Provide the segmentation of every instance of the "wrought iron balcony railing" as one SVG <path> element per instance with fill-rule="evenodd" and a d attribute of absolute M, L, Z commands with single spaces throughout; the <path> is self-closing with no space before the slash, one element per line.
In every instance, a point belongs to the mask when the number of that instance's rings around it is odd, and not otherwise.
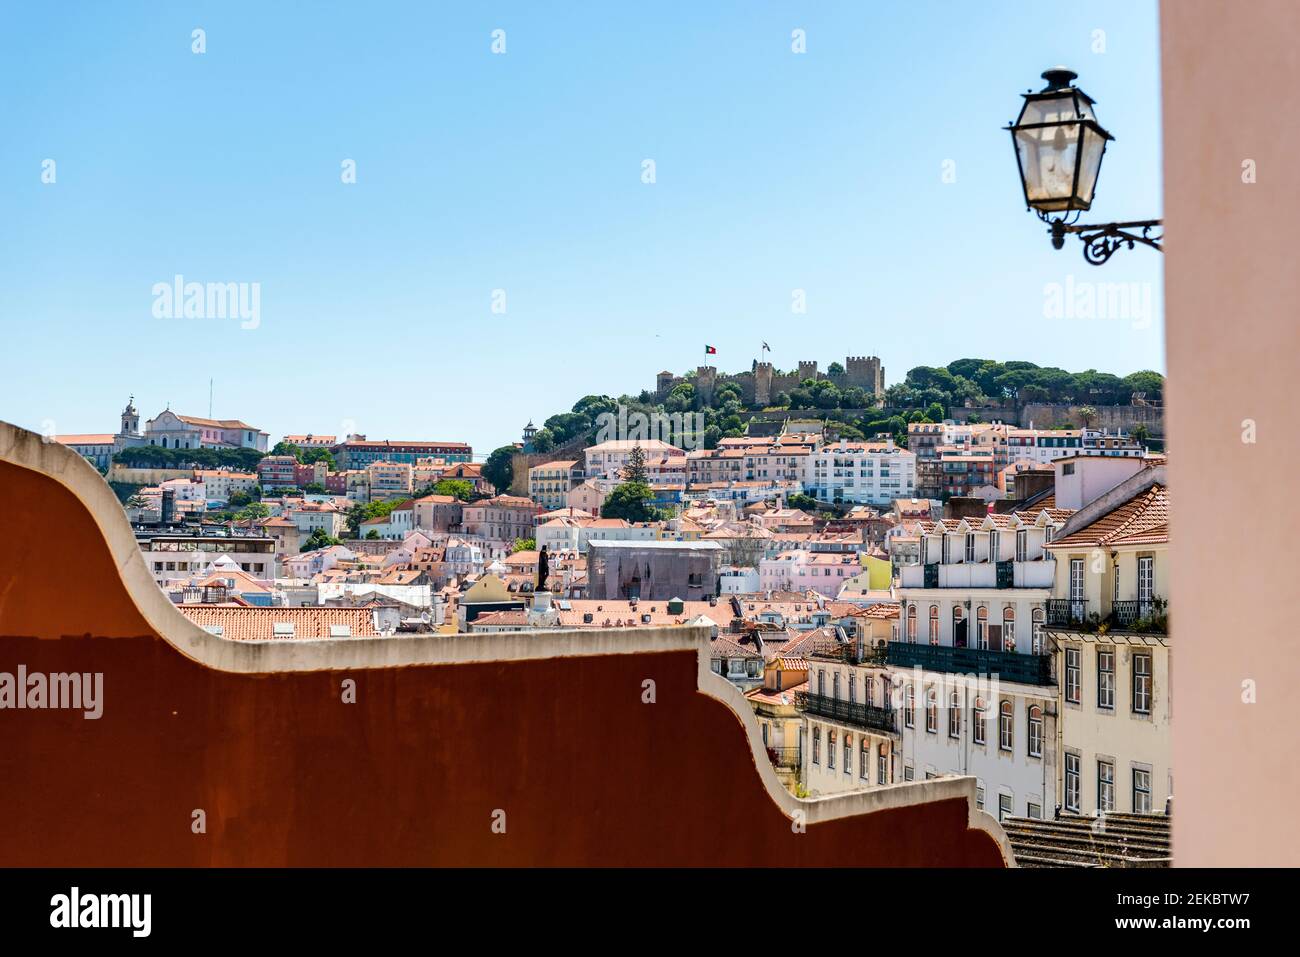
<path fill-rule="evenodd" d="M 1161 599 L 1155 597 L 1147 599 L 1112 601 L 1110 621 L 1114 628 L 1120 630 L 1137 630 L 1145 632 L 1165 632 L 1167 628 L 1166 603 Z"/>
<path fill-rule="evenodd" d="M 1000 680 L 1042 686 L 1055 684 L 1052 674 L 1052 657 L 1048 655 L 935 645 L 893 642 L 888 645 L 888 664 L 899 667 L 917 667 L 938 672 L 960 674 L 997 675 Z"/>
<path fill-rule="evenodd" d="M 796 692 L 796 707 L 805 712 L 833 719 L 859 727 L 892 734 L 897 733 L 897 718 L 894 709 L 876 707 L 805 692 Z"/>
<path fill-rule="evenodd" d="M 768 746 L 765 751 L 774 767 L 785 769 L 800 769 L 802 761 L 802 750 L 797 747 L 774 747 Z"/>
<path fill-rule="evenodd" d="M 1066 628 L 1079 627 L 1087 624 L 1089 611 L 1087 601 L 1068 599 L 1047 599 L 1046 604 L 1046 621 L 1049 626 Z"/>

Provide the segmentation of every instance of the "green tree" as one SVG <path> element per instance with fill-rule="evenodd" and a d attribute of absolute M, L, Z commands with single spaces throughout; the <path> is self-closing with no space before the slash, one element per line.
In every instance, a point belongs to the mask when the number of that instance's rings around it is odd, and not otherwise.
<path fill-rule="evenodd" d="M 535 550 L 537 547 L 535 538 L 516 538 L 512 544 L 511 549 L 511 554 L 522 551 Z"/>
<path fill-rule="evenodd" d="M 837 377 L 845 375 L 845 367 L 837 361 L 830 362 L 827 372 L 828 376 Z"/>
<path fill-rule="evenodd" d="M 1078 409 L 1077 414 L 1082 423 L 1085 428 L 1090 428 L 1092 424 L 1096 421 L 1099 415 L 1097 409 L 1091 406 L 1085 405 Z"/>
<path fill-rule="evenodd" d="M 620 518 L 632 523 L 656 521 L 659 517 L 658 511 L 653 505 L 654 492 L 649 485 L 641 482 L 624 482 L 616 487 L 606 498 L 601 507 L 601 517 L 606 518 Z"/>
<path fill-rule="evenodd" d="M 554 447 L 555 443 L 554 435 L 550 429 L 544 427 L 535 432 L 532 442 L 532 447 L 534 451 L 543 453 L 549 451 Z"/>
<path fill-rule="evenodd" d="M 645 461 L 645 452 L 638 443 L 630 450 L 626 466 L 622 469 L 621 476 L 625 482 L 649 486 Z"/>
<path fill-rule="evenodd" d="M 508 491 L 513 481 L 513 457 L 516 452 L 516 448 L 512 444 L 495 449 L 488 457 L 482 468 L 482 476 L 492 484 L 499 494 Z"/>
<path fill-rule="evenodd" d="M 327 534 L 323 528 L 316 528 L 300 548 L 300 552 L 305 552 L 340 544 L 340 540 Z"/>
<path fill-rule="evenodd" d="M 267 518 L 270 514 L 270 510 L 268 506 L 260 502 L 252 502 L 234 513 L 235 520 L 240 521 L 257 520 Z"/>
<path fill-rule="evenodd" d="M 376 540 L 380 539 L 379 533 L 374 529 L 370 529 L 365 536 L 365 540 Z"/>
<path fill-rule="evenodd" d="M 1131 430 L 1131 438 L 1141 445 L 1145 446 L 1150 439 L 1150 431 L 1146 425 L 1140 423 Z"/>
<path fill-rule="evenodd" d="M 303 461 L 303 451 L 299 445 L 282 440 L 275 445 L 269 454 L 275 456 L 291 456 L 299 461 Z"/>
<path fill-rule="evenodd" d="M 449 496 L 463 502 L 469 502 L 473 496 L 473 484 L 467 480 L 453 479 L 440 479 L 439 481 L 423 488 L 416 493 L 416 498 L 434 495 Z"/>
<path fill-rule="evenodd" d="M 322 483 L 312 482 L 303 487 L 303 492 L 309 494 L 327 494 L 328 490 Z"/>

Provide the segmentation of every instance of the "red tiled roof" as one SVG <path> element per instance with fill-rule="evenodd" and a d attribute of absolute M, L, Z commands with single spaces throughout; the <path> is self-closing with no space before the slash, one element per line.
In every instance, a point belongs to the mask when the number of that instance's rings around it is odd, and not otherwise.
<path fill-rule="evenodd" d="M 290 623 L 294 625 L 293 639 L 331 639 L 330 626 L 348 626 L 352 637 L 377 637 L 381 634 L 375 629 L 373 613 L 366 609 L 311 606 L 305 607 L 241 607 L 194 604 L 183 604 L 178 606 L 182 614 L 201 627 L 210 629 L 219 625 L 222 629 L 221 637 L 232 640 L 269 640 L 281 637 L 274 634 L 274 625 L 278 623 Z"/>

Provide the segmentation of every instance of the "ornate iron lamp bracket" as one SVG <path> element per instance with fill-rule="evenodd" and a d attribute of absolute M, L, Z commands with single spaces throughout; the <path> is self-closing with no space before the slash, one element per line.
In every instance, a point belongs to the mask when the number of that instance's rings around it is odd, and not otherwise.
<path fill-rule="evenodd" d="M 1080 224 L 1068 222 L 1064 219 L 1050 219 L 1040 212 L 1040 218 L 1049 223 L 1053 246 L 1057 249 L 1063 248 L 1066 234 L 1077 234 L 1084 245 L 1083 252 L 1085 260 L 1093 265 L 1100 265 L 1108 261 L 1115 252 L 1124 247 L 1132 249 L 1138 242 L 1162 253 L 1163 225 L 1162 220 L 1154 220 L 1099 224 Z"/>

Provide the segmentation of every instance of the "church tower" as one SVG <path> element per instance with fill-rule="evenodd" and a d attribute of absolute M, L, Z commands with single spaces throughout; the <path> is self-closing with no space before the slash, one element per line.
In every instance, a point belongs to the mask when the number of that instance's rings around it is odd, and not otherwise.
<path fill-rule="evenodd" d="M 134 405 L 134 397 L 131 396 L 126 407 L 121 414 L 121 429 L 119 434 L 125 436 L 139 436 L 139 416 L 138 411 Z"/>

